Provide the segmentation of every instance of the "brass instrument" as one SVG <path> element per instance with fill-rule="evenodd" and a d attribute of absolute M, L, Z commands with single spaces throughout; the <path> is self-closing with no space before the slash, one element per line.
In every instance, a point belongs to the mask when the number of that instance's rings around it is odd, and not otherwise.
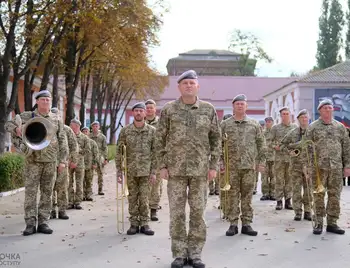
<path fill-rule="evenodd" d="M 124 233 L 125 229 L 125 228 L 124 205 L 127 197 L 129 195 L 127 183 L 127 153 L 126 146 L 122 144 L 121 148 L 122 162 L 122 185 L 120 188 L 118 178 L 117 179 L 116 189 L 117 195 L 117 230 L 119 234 L 120 234 Z"/>
<path fill-rule="evenodd" d="M 50 121 L 45 118 L 41 117 L 34 117 L 29 120 L 22 126 L 22 121 L 20 115 L 16 115 L 15 119 L 15 123 L 18 127 L 22 127 L 22 137 L 18 137 L 15 135 L 12 136 L 15 147 L 18 152 L 23 154 L 28 157 L 34 151 L 42 150 L 50 144 L 52 139 L 55 134 L 56 130 Z"/>
<path fill-rule="evenodd" d="M 228 156 L 229 156 L 228 152 L 227 135 L 225 132 L 223 136 L 224 150 L 224 164 L 225 168 L 224 179 L 223 177 L 225 185 L 221 188 L 220 189 L 220 201 L 221 199 L 222 192 L 224 192 L 224 201 L 225 205 L 221 204 L 220 213 L 220 217 L 222 220 L 222 212 L 223 210 L 224 215 L 227 210 L 228 196 L 228 192 L 231 188 L 230 182 L 229 165 L 229 160 Z M 221 170 L 219 170 L 219 182 L 221 186 L 221 179 L 222 179 L 220 174 L 221 172 Z"/>

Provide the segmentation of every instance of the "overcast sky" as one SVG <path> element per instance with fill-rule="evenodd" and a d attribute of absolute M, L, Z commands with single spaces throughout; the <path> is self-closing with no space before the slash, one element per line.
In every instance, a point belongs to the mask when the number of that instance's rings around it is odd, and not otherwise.
<path fill-rule="evenodd" d="M 166 64 L 169 59 L 176 56 L 180 53 L 195 49 L 228 49 L 229 35 L 232 30 L 237 28 L 243 31 L 250 31 L 260 38 L 266 51 L 275 61 L 271 64 L 261 63 L 258 67 L 258 76 L 280 77 L 289 75 L 292 71 L 301 72 L 309 71 L 315 64 L 316 44 L 318 37 L 318 20 L 320 15 L 322 0 L 263 0 L 167 0 L 170 12 L 165 15 L 163 27 L 159 35 L 161 42 L 160 46 L 151 50 L 154 64 L 159 71 L 166 73 Z M 347 0 L 341 0 L 345 11 Z"/>

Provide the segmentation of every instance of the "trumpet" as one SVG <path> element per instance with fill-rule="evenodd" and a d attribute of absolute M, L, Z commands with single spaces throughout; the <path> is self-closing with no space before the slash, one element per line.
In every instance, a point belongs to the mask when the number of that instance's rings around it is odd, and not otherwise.
<path fill-rule="evenodd" d="M 222 217 L 221 213 L 225 214 L 227 210 L 228 196 L 228 192 L 231 188 L 230 181 L 229 169 L 228 150 L 227 138 L 227 134 L 226 133 L 223 135 L 224 151 L 224 161 L 225 171 L 223 179 L 224 179 L 224 185 L 221 189 L 220 187 L 220 202 L 221 200 L 221 196 L 223 191 L 224 193 L 224 204 L 221 204 L 220 213 L 220 218 L 222 218 Z M 221 169 L 219 172 L 219 182 L 221 186 L 221 179 L 222 181 L 221 174 Z"/>
<path fill-rule="evenodd" d="M 120 182 L 118 177 L 117 179 L 117 183 L 116 187 L 117 197 L 117 228 L 118 233 L 120 234 L 124 233 L 125 229 L 124 207 L 126 199 L 129 194 L 127 183 L 127 154 L 126 146 L 122 144 L 121 148 L 122 162 L 122 185 L 120 188 L 119 184 Z"/>

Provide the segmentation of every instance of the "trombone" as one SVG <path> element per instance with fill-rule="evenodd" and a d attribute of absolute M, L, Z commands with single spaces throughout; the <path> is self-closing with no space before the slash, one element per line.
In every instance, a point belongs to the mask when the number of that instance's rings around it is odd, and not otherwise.
<path fill-rule="evenodd" d="M 220 202 L 221 200 L 221 196 L 223 191 L 224 193 L 224 204 L 221 204 L 220 211 L 220 218 L 222 218 L 222 213 L 225 215 L 227 211 L 228 196 L 228 192 L 231 188 L 230 182 L 229 165 L 228 143 L 228 141 L 227 143 L 228 137 L 226 133 L 225 132 L 223 136 L 224 152 L 224 165 L 225 169 L 224 178 L 224 185 L 220 190 Z M 222 181 L 221 174 L 221 168 L 219 171 L 219 183 L 221 186 L 221 179 Z"/>
<path fill-rule="evenodd" d="M 125 229 L 124 207 L 126 198 L 129 194 L 127 183 L 127 154 L 126 146 L 122 144 L 121 148 L 122 162 L 122 175 L 121 182 L 119 180 L 119 178 L 117 178 L 116 188 L 117 198 L 116 197 L 117 203 L 117 230 L 119 234 L 120 234 L 124 233 Z M 121 183 L 123 185 L 120 188 L 119 184 Z"/>

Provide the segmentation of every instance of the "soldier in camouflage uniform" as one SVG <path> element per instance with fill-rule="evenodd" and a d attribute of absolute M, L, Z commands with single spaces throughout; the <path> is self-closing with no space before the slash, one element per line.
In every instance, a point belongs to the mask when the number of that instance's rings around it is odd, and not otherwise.
<path fill-rule="evenodd" d="M 276 180 L 275 196 L 277 201 L 276 210 L 281 210 L 283 207 L 283 203 L 282 199 L 285 198 L 285 209 L 293 210 L 291 201 L 292 193 L 292 180 L 289 171 L 290 157 L 289 153 L 280 149 L 280 143 L 286 134 L 293 129 L 298 127 L 296 124 L 292 123 L 291 124 L 290 111 L 288 107 L 284 107 L 279 110 L 281 116 L 282 122 L 272 127 L 269 138 L 272 147 L 275 151 L 275 171 L 274 173 Z"/>
<path fill-rule="evenodd" d="M 48 226 L 48 222 L 52 206 L 52 193 L 56 177 L 56 172 L 62 173 L 67 164 L 67 159 L 68 155 L 67 148 L 67 140 L 63 129 L 63 125 L 55 114 L 50 112 L 51 102 L 51 95 L 49 91 L 44 90 L 37 93 L 35 96 L 37 107 L 33 112 L 24 112 L 20 115 L 23 125 L 32 118 L 37 117 L 43 117 L 51 122 L 55 133 L 52 137 L 50 144 L 42 150 L 34 151 L 26 157 L 24 170 L 25 178 L 25 197 L 24 204 L 26 228 L 23 233 L 24 236 L 31 235 L 37 232 L 46 234 L 50 234 L 54 231 Z M 18 137 L 22 137 L 22 127 L 17 125 L 16 126 L 15 120 L 5 123 L 5 130 Z M 39 186 L 40 188 L 40 194 L 39 209 L 37 200 Z M 36 228 L 37 223 L 38 227 Z"/>
<path fill-rule="evenodd" d="M 230 183 L 231 187 L 229 193 L 231 204 L 230 208 L 227 213 L 230 226 L 226 233 L 227 236 L 232 236 L 238 233 L 238 222 L 240 214 L 240 202 L 242 214 L 241 217 L 242 224 L 241 233 L 253 236 L 255 236 L 259 233 L 251 227 L 253 216 L 252 200 L 256 176 L 256 169 L 261 172 L 264 171 L 265 161 L 266 145 L 264 136 L 261 127 L 258 122 L 254 119 L 247 117 L 246 113 L 247 107 L 247 99 L 245 95 L 241 94 L 235 97 L 232 102 L 234 111 L 234 116 L 226 120 L 221 123 L 221 132 L 223 136 L 227 136 L 228 156 L 230 175 Z"/>
<path fill-rule="evenodd" d="M 123 183 L 123 172 L 122 161 L 123 157 L 122 152 L 122 146 L 126 146 L 127 172 L 127 184 L 129 192 L 128 198 L 129 206 L 130 222 L 131 226 L 127 231 L 127 235 L 133 235 L 139 232 L 148 235 L 154 235 L 154 231 L 148 226 L 149 218 L 149 183 L 155 183 L 156 179 L 156 157 L 154 149 L 154 142 L 156 129 L 150 125 L 145 123 L 145 111 L 146 107 L 144 103 L 137 103 L 133 106 L 132 110 L 134 118 L 134 122 L 121 129 L 117 143 L 116 156 L 115 160 L 117 172 L 118 183 Z"/>
<path fill-rule="evenodd" d="M 98 168 L 97 167 L 99 163 L 99 156 L 98 147 L 95 141 L 89 138 L 89 140 L 92 156 L 92 165 L 91 167 L 87 166 L 85 168 L 85 173 L 83 187 L 83 201 L 93 201 L 92 195 L 93 195 L 92 187 L 93 179 L 93 171 Z M 90 136 L 90 132 L 88 127 L 83 127 L 81 131 L 84 134 L 88 137 Z"/>
<path fill-rule="evenodd" d="M 64 171 L 58 174 L 56 180 L 53 193 L 53 207 L 51 213 L 51 220 L 57 217 L 56 206 L 58 209 L 58 218 L 63 220 L 69 219 L 68 214 L 67 216 L 66 211 L 68 204 L 68 187 L 69 181 L 68 168 L 68 164 Z M 69 154 L 68 162 L 75 164 L 78 162 L 78 144 L 74 133 L 72 129 L 66 125 L 63 126 L 68 142 L 68 146 L 67 150 Z M 51 111 L 59 116 L 58 109 L 56 108 L 52 108 Z"/>
<path fill-rule="evenodd" d="M 324 202 L 325 193 L 314 193 L 314 199 L 317 225 L 312 232 L 317 235 L 323 233 L 323 218 L 327 215 L 327 227 L 325 231 L 338 234 L 344 234 L 345 230 L 341 229 L 337 224 L 340 213 L 340 200 L 342 188 L 342 181 L 343 175 L 346 177 L 350 175 L 350 139 L 347 131 L 344 125 L 337 121 L 333 117 L 333 103 L 329 100 L 325 100 L 320 102 L 317 108 L 320 114 L 319 119 L 310 124 L 306 132 L 304 139 L 314 141 L 316 151 L 321 183 L 325 187 L 328 199 L 326 209 Z M 316 171 L 312 170 L 313 182 L 314 187 L 317 188 L 316 179 Z"/>
<path fill-rule="evenodd" d="M 76 136 L 77 141 L 79 145 L 79 157 L 77 163 L 70 163 L 69 176 L 69 200 L 68 209 L 82 209 L 81 203 L 83 200 L 83 187 L 85 172 L 85 167 L 91 167 L 92 163 L 91 149 L 90 145 L 89 138 L 87 137 L 80 131 L 81 123 L 78 119 L 71 119 L 70 126 Z M 75 183 L 75 189 L 73 188 Z"/>
<path fill-rule="evenodd" d="M 156 182 L 152 184 L 151 182 L 150 187 L 150 194 L 149 198 L 150 216 L 152 221 L 158 221 L 157 211 L 160 209 L 160 202 L 162 191 L 162 180 L 159 175 L 159 171 L 156 175 Z M 153 127 L 157 128 L 158 122 L 159 122 L 159 118 L 156 114 L 156 104 L 154 100 L 149 99 L 145 102 L 146 108 L 146 123 L 153 126 Z"/>
<path fill-rule="evenodd" d="M 178 87 L 181 94 L 180 98 L 165 105 L 162 110 L 157 130 L 156 149 L 161 178 L 168 179 L 167 190 L 169 202 L 170 216 L 170 231 L 172 252 L 175 259 L 171 264 L 171 268 L 180 268 L 187 264 L 191 265 L 195 268 L 202 268 L 206 266 L 201 259 L 201 254 L 207 237 L 207 229 L 204 217 L 208 188 L 207 180 L 213 180 L 217 174 L 221 143 L 220 138 L 220 130 L 217 115 L 214 107 L 210 103 L 197 99 L 199 87 L 196 71 L 191 70 L 182 74 L 178 79 Z M 186 214 L 185 210 L 187 198 L 190 209 L 189 234 L 186 230 Z"/>
<path fill-rule="evenodd" d="M 304 219 L 311 221 L 311 206 L 312 198 L 310 189 L 311 181 L 308 183 L 309 178 L 306 178 L 304 171 L 305 171 L 310 160 L 312 163 L 312 158 L 305 160 L 306 156 L 302 156 L 307 152 L 301 147 L 302 143 L 301 142 L 305 134 L 307 128 L 309 124 L 309 117 L 308 112 L 305 108 L 298 113 L 297 118 L 299 122 L 299 127 L 292 130 L 282 139 L 281 144 L 281 150 L 287 150 L 291 157 L 289 173 L 292 179 L 293 187 L 293 207 L 295 214 L 294 220 L 299 222 L 302 218 L 302 211 L 303 213 L 302 205 L 304 205 Z M 295 149 L 298 149 L 300 153 L 299 155 L 295 155 Z"/>
<path fill-rule="evenodd" d="M 256 174 L 256 179 L 253 193 L 254 196 L 257 192 L 257 187 L 259 179 L 259 177 L 260 171 L 259 173 L 258 169 L 257 167 Z M 265 120 L 260 120 L 259 122 L 262 132 L 264 132 Z M 258 162 L 258 158 L 256 161 Z"/>
<path fill-rule="evenodd" d="M 263 132 L 266 142 L 267 149 L 266 154 L 266 164 L 265 171 L 261 174 L 262 190 L 262 198 L 261 196 L 260 201 L 271 200 L 275 201 L 275 188 L 274 165 L 274 154 L 275 152 L 271 145 L 271 140 L 269 139 L 272 126 L 273 126 L 273 118 L 271 117 L 266 117 L 265 120 L 266 123 L 265 128 Z"/>
<path fill-rule="evenodd" d="M 107 144 L 106 137 L 100 130 L 100 124 L 97 120 L 91 124 L 92 132 L 90 135 L 90 138 L 95 141 L 98 146 L 99 156 L 100 161 L 97 167 L 98 183 L 98 195 L 104 195 L 103 190 L 103 179 L 104 167 L 108 162 L 108 149 Z"/>

